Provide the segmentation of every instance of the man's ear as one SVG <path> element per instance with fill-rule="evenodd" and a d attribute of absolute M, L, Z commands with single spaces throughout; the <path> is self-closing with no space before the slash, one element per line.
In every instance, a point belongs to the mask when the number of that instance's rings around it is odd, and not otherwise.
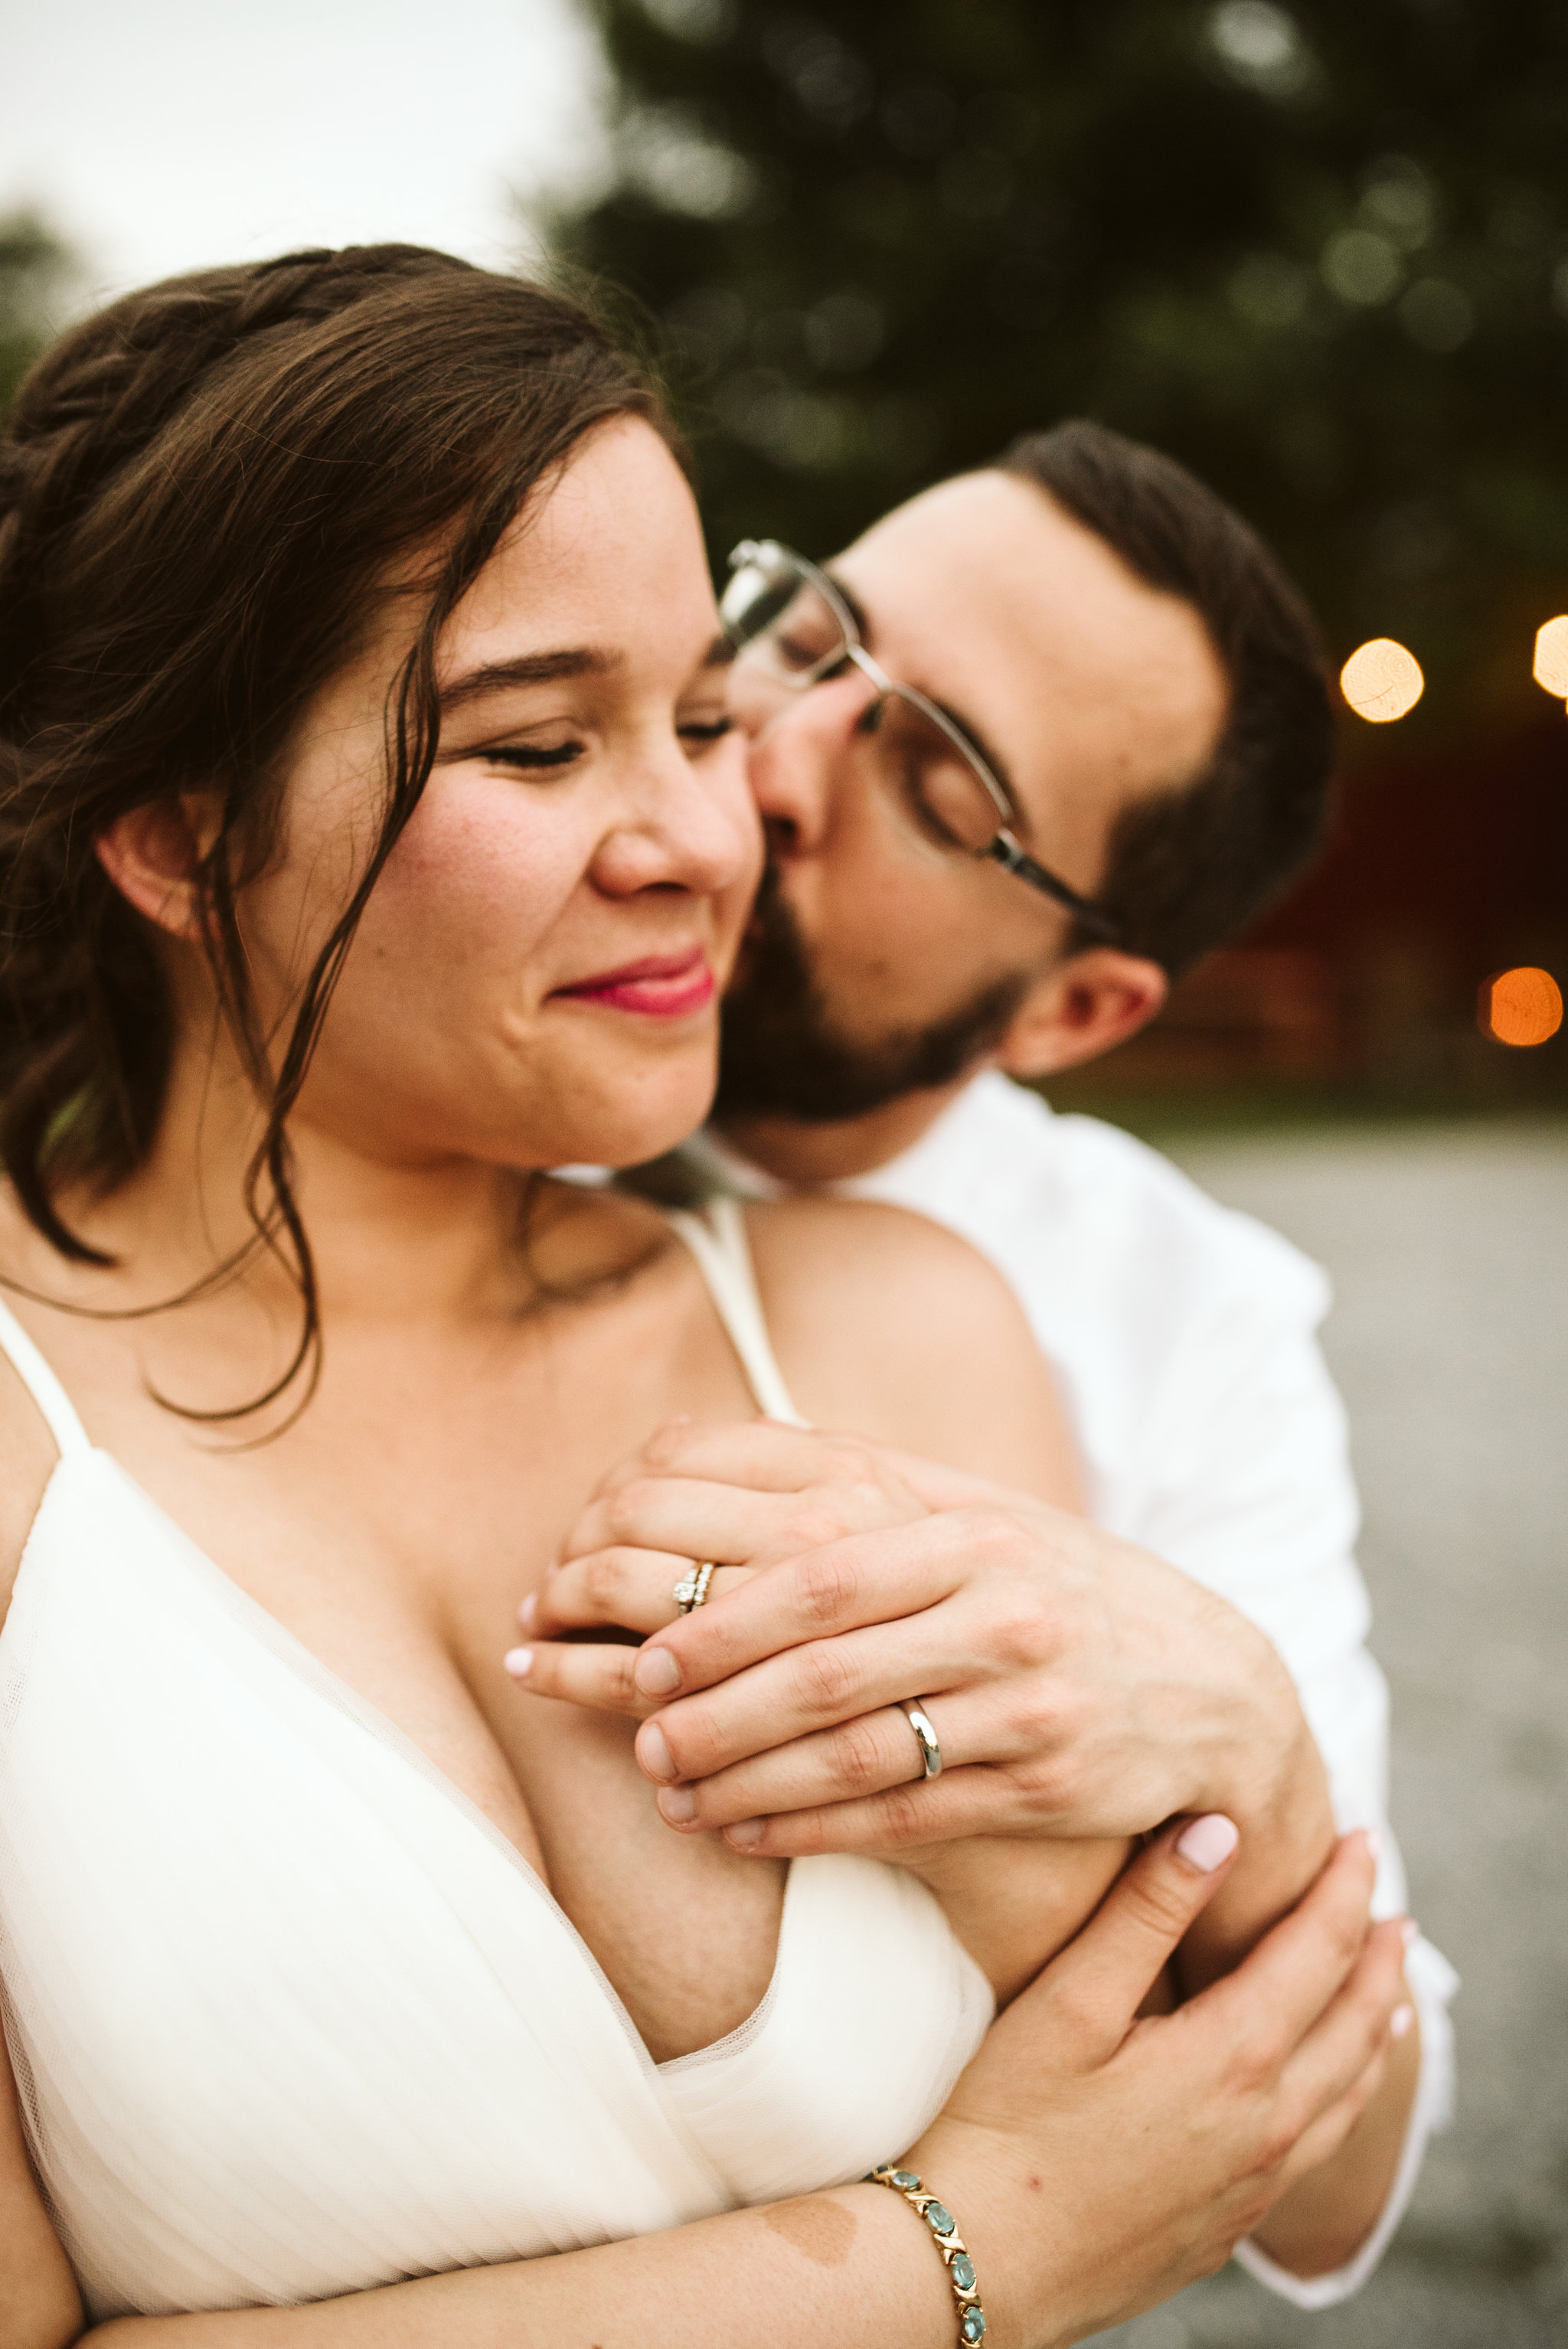
<path fill-rule="evenodd" d="M 1037 1078 L 1099 1058 L 1152 1020 L 1166 1000 L 1171 984 L 1165 972 L 1153 962 L 1107 947 L 1080 952 L 1055 967 L 1034 983 L 992 1056 L 994 1063 L 1018 1079 Z"/>
<path fill-rule="evenodd" d="M 221 820 L 216 794 L 191 793 L 173 801 L 150 803 L 119 816 L 95 842 L 96 854 L 111 881 L 136 910 L 170 936 L 194 941 L 202 936 L 204 919 L 195 880 L 201 857 L 215 836 Z"/>

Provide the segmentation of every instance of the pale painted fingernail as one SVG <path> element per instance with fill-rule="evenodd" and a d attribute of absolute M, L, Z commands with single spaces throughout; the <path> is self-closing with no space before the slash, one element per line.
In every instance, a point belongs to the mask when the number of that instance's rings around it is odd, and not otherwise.
<path fill-rule="evenodd" d="M 666 1782 L 676 1779 L 677 1772 L 665 1738 L 656 1723 L 645 1723 L 636 1740 L 637 1758 L 645 1774 L 656 1781 Z"/>
<path fill-rule="evenodd" d="M 1177 1842 L 1176 1850 L 1189 1864 L 1201 1872 L 1212 1872 L 1229 1857 L 1239 1841 L 1239 1830 L 1230 1818 L 1222 1814 L 1211 1814 L 1197 1818 L 1187 1826 Z"/>
<path fill-rule="evenodd" d="M 765 1830 L 764 1821 L 758 1819 L 751 1819 L 737 1823 L 724 1829 L 724 1839 L 733 1847 L 740 1849 L 752 1848 L 761 1842 Z"/>
<path fill-rule="evenodd" d="M 1396 2041 L 1402 2040 L 1408 2033 L 1415 2020 L 1415 2013 L 1412 2005 L 1406 2003 L 1397 2008 L 1390 2018 L 1389 2028 L 1390 2036 Z"/>
<path fill-rule="evenodd" d="M 667 1648 L 654 1647 L 643 1651 L 634 1668 L 634 1680 L 639 1693 L 648 1696 L 662 1696 L 669 1694 L 680 1684 L 681 1673 L 677 1660 Z"/>
<path fill-rule="evenodd" d="M 531 1647 L 521 1646 L 508 1651 L 502 1658 L 503 1667 L 511 1677 L 520 1680 L 525 1678 L 531 1671 L 534 1661 L 534 1651 Z"/>
<path fill-rule="evenodd" d="M 537 1599 L 535 1594 L 529 1594 L 521 1604 L 518 1612 L 518 1619 L 521 1626 L 525 1631 L 532 1632 L 537 1610 Z"/>
<path fill-rule="evenodd" d="M 1420 1937 L 1420 1927 L 1415 1920 L 1408 1918 L 1402 1922 L 1400 1930 L 1404 1946 L 1408 1950 Z"/>
<path fill-rule="evenodd" d="M 696 1816 L 695 1796 L 688 1787 L 662 1787 L 656 1797 L 657 1807 L 665 1819 L 674 1825 L 688 1825 Z"/>

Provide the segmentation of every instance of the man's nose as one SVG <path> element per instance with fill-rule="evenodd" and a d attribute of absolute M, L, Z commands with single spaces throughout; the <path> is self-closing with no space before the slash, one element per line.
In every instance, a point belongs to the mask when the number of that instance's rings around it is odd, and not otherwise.
<path fill-rule="evenodd" d="M 820 851 L 831 826 L 834 804 L 850 759 L 854 719 L 845 701 L 858 699 L 846 681 L 817 687 L 783 709 L 748 746 L 751 787 L 771 845 L 779 854 L 808 855 Z"/>

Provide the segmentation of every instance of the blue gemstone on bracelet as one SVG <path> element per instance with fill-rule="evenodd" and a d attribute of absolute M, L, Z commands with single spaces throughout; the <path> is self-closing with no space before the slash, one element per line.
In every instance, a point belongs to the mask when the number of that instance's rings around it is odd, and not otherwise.
<path fill-rule="evenodd" d="M 901 2190 L 919 2190 L 920 2181 L 917 2175 L 908 2170 L 900 2169 L 891 2172 L 891 2182 Z"/>
<path fill-rule="evenodd" d="M 966 2344 L 980 2343 L 983 2339 L 986 2330 L 986 2322 L 984 2310 L 976 2306 L 964 2311 L 960 2327 L 960 2338 Z"/>
<path fill-rule="evenodd" d="M 975 2289 L 976 2279 L 973 2262 L 966 2255 L 959 2254 L 954 2258 L 950 2264 L 949 2272 L 954 2284 L 959 2291 L 966 2292 Z"/>
<path fill-rule="evenodd" d="M 944 2205 L 937 2201 L 932 2201 L 923 2214 L 934 2231 L 940 2235 L 951 2234 L 954 2231 L 956 2223 L 953 2216 Z"/>

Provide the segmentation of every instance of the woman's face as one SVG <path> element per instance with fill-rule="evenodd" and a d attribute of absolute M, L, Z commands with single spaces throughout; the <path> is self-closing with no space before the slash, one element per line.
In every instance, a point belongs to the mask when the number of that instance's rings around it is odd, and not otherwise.
<path fill-rule="evenodd" d="M 740 741 L 727 720 L 723 649 L 693 498 L 667 449 L 647 424 L 628 418 L 595 430 L 512 529 L 454 615 L 438 650 L 442 713 L 439 751 L 426 791 L 372 892 L 330 1008 L 296 1118 L 377 1158 L 418 1164 L 463 1158 L 514 1166 L 635 1163 L 670 1146 L 702 1121 L 715 1080 L 718 1003 L 757 879 L 761 846 Z M 283 1009 L 352 887 L 378 824 L 388 686 L 408 645 L 405 607 L 366 657 L 328 688 L 309 714 L 288 783 L 283 859 L 244 893 L 242 918 L 263 1013 Z"/>

